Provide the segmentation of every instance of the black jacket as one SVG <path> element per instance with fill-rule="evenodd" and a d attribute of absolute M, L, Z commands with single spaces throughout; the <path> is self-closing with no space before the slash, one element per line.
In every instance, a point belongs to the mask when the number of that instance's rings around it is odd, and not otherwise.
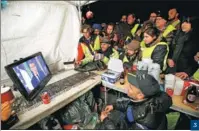
<path fill-rule="evenodd" d="M 172 100 L 170 96 L 168 96 L 165 92 L 161 92 L 161 93 L 153 97 L 141 102 L 134 102 L 130 99 L 124 98 L 126 99 L 118 99 L 113 105 L 114 109 L 118 110 L 122 112 L 127 115 L 126 116 L 125 119 L 127 127 L 123 126 L 126 129 L 142 129 L 136 124 L 139 124 L 148 129 L 166 129 L 166 121 L 163 125 L 162 122 L 164 118 L 165 120 L 165 115 L 169 108 L 172 104 Z M 114 120 L 110 120 L 109 118 L 105 118 L 105 119 L 102 124 L 100 129 L 116 129 L 118 126 L 114 124 Z M 127 114 L 129 115 L 127 112 L 127 111 L 130 107 L 131 108 L 133 113 L 132 113 L 134 121 L 129 121 Z"/>
<path fill-rule="evenodd" d="M 164 63 L 164 59 L 168 51 L 167 50 L 167 46 L 165 45 L 158 45 L 154 50 L 152 54 L 151 59 L 152 59 L 154 63 L 158 63 L 159 64 L 161 69 L 163 69 Z"/>
<path fill-rule="evenodd" d="M 196 63 L 194 59 L 195 54 L 199 51 L 199 47 L 198 40 L 197 36 L 191 32 L 185 33 L 180 30 L 179 30 L 176 35 L 176 37 L 173 41 L 172 45 L 173 45 L 171 52 L 172 52 L 172 58 L 174 61 L 176 65 L 175 70 L 177 72 L 184 72 L 188 74 L 190 76 L 192 76 L 197 69 L 198 67 L 197 61 Z"/>

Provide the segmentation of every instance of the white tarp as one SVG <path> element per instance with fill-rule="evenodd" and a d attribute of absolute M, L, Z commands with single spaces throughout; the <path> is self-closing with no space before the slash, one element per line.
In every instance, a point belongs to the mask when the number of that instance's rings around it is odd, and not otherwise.
<path fill-rule="evenodd" d="M 80 1 L 67 0 L 67 2 L 68 2 L 75 5 L 76 6 L 82 6 L 93 3 L 99 0 L 86 0 L 82 1 L 84 0 Z"/>
<path fill-rule="evenodd" d="M 71 61 L 75 58 L 77 50 L 77 46 L 80 34 L 80 22 L 78 16 L 78 11 L 75 6 L 64 1 L 8 1 L 9 5 L 5 9 L 1 10 L 1 80 L 7 79 L 8 77 L 4 69 L 4 66 L 7 65 L 20 58 L 23 58 L 39 51 L 41 51 L 46 61 L 50 68 L 53 72 L 63 68 L 63 62 L 67 61 Z"/>

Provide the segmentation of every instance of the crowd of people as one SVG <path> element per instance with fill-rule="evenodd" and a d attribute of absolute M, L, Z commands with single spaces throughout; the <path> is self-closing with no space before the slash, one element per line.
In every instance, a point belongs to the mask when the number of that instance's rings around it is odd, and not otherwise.
<path fill-rule="evenodd" d="M 84 65 L 91 62 L 100 54 L 104 56 L 100 59 L 107 65 L 110 58 L 117 58 L 122 60 L 125 69 L 127 68 L 131 68 L 144 58 L 149 58 L 153 60 L 153 62 L 159 64 L 161 69 L 161 74 L 173 74 L 184 80 L 191 78 L 199 81 L 199 45 L 197 41 L 197 36 L 199 36 L 199 18 L 191 16 L 180 19 L 178 10 L 175 8 L 171 8 L 168 12 L 168 19 L 162 12 L 158 11 L 151 12 L 148 20 L 145 21 L 141 24 L 134 13 L 130 13 L 127 15 L 122 15 L 120 22 L 114 23 L 103 24 L 92 23 L 92 20 L 88 19 L 83 22 L 81 31 L 83 35 L 79 40 L 78 49 L 78 55 L 75 62 L 75 66 Z M 167 129 L 166 114 L 172 104 L 171 98 L 165 92 L 161 91 L 158 82 L 152 77 L 145 72 L 138 70 L 136 74 L 140 79 L 137 79 L 137 86 L 132 80 L 132 76 L 128 73 L 128 80 L 130 84 L 127 92 L 129 99 L 119 99 L 107 106 L 100 116 L 101 124 L 98 129 Z M 114 109 L 119 110 L 121 114 L 125 116 L 122 124 L 115 123 L 116 119 L 110 119 L 108 114 Z M 144 74 L 145 78 L 141 78 Z M 154 107 L 150 107 L 151 103 Z"/>
<path fill-rule="evenodd" d="M 192 78 L 199 81 L 199 44 L 197 40 L 199 33 L 199 18 L 190 16 L 182 19 L 180 19 L 178 10 L 175 8 L 171 8 L 168 12 L 168 18 L 159 11 L 155 11 L 150 13 L 149 19 L 141 23 L 134 13 L 130 13 L 127 15 L 122 15 L 120 22 L 114 23 L 105 23 L 99 24 L 94 22 L 92 18 L 94 14 L 90 11 L 86 13 L 86 18 L 82 19 L 82 23 L 81 30 L 82 36 L 79 40 L 78 49 L 78 54 L 75 60 L 75 65 L 76 67 L 85 65 L 96 60 L 97 56 L 106 66 L 111 58 L 117 58 L 121 60 L 125 68 L 130 68 L 135 65 L 144 58 L 149 58 L 153 60 L 153 62 L 159 64 L 161 69 L 161 74 L 173 74 L 183 79 L 187 79 Z M 160 85 L 155 78 L 143 71 L 137 69 L 137 85 L 135 85 L 135 81 L 133 81 L 133 75 L 129 74 L 127 75 L 129 84 L 127 94 L 129 98 L 123 99 L 125 98 L 118 99 L 113 103 L 107 106 L 104 111 L 101 112 L 100 118 L 101 122 L 97 125 L 96 129 L 167 129 L 167 125 L 166 114 L 172 104 L 172 99 L 164 92 L 160 90 Z M 1 115 L 3 121 L 8 120 L 11 115 L 11 104 L 8 102 L 2 104 Z M 111 119 L 108 114 L 114 110 L 118 110 L 121 112 Z"/>
<path fill-rule="evenodd" d="M 130 13 L 127 15 L 122 15 L 120 22 L 112 23 L 104 24 L 106 23 L 99 24 L 95 23 L 92 19 L 93 15 L 92 11 L 89 18 L 83 21 L 81 33 L 84 35 L 79 39 L 78 51 L 78 55 L 76 59 L 76 65 L 85 64 L 92 61 L 95 54 L 100 53 L 104 54 L 106 57 L 105 64 L 107 64 L 108 59 L 111 57 L 122 59 L 121 60 L 126 64 L 134 65 L 138 60 L 145 58 L 151 58 L 154 63 L 158 63 L 160 66 L 163 74 L 171 73 L 183 79 L 186 79 L 193 76 L 198 80 L 195 76 L 197 76 L 198 63 L 194 60 L 194 56 L 198 57 L 199 48 L 199 44 L 197 42 L 197 37 L 199 33 L 199 18 L 192 16 L 180 18 L 180 14 L 176 8 L 171 8 L 168 12 L 168 20 L 167 16 L 159 11 L 155 11 L 150 13 L 149 19 L 145 21 L 141 24 L 139 20 L 134 13 Z"/>

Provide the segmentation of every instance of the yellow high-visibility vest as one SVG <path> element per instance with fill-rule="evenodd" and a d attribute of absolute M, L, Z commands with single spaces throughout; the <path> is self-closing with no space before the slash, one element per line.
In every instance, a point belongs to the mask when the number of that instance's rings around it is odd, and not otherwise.
<path fill-rule="evenodd" d="M 174 21 L 171 25 L 175 27 L 180 23 L 180 20 L 176 20 L 178 21 Z"/>
<path fill-rule="evenodd" d="M 87 62 L 91 62 L 93 59 L 93 57 L 88 47 L 86 47 L 88 46 L 83 43 L 81 43 L 82 48 L 83 50 L 83 54 L 84 52 L 85 57 L 82 61 L 82 63 L 83 65 L 89 63 Z M 89 45 L 92 51 L 93 52 L 94 52 L 100 49 L 101 48 L 100 45 L 100 40 L 98 35 L 95 39 L 94 44 L 94 45 L 93 47 L 90 43 Z"/>
<path fill-rule="evenodd" d="M 168 25 L 164 31 L 162 35 L 163 37 L 167 37 L 168 34 L 174 30 L 176 30 L 176 28 L 172 25 Z"/>
<path fill-rule="evenodd" d="M 139 26 L 139 24 L 135 24 L 133 28 L 131 29 L 131 33 L 134 38 L 135 36 L 135 34 Z"/>
<path fill-rule="evenodd" d="M 139 26 L 139 24 L 135 24 L 133 28 L 131 30 L 131 34 L 134 38 L 136 33 L 136 32 Z M 128 36 L 127 36 L 126 41 L 132 37 Z"/>
<path fill-rule="evenodd" d="M 155 48 L 159 45 L 166 45 L 167 47 L 167 52 L 164 58 L 164 62 L 163 65 L 164 63 L 163 67 L 163 71 L 166 69 L 167 65 L 166 63 L 169 50 L 168 44 L 165 42 L 160 42 L 150 47 L 146 47 L 142 48 L 142 58 L 150 58 L 151 59 L 152 54 Z"/>

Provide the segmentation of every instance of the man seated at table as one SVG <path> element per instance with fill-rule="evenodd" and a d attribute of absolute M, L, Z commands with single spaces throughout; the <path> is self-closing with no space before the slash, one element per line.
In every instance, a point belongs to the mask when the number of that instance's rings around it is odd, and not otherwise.
<path fill-rule="evenodd" d="M 136 40 L 130 40 L 132 41 L 128 44 L 127 45 L 125 51 L 120 54 L 119 59 L 123 61 L 124 67 L 129 68 L 130 68 L 136 63 L 141 60 L 141 53 L 140 42 Z"/>
<path fill-rule="evenodd" d="M 106 65 L 107 65 L 111 57 L 112 58 L 119 58 L 119 54 L 113 47 L 112 49 L 111 42 L 107 37 L 103 37 L 105 38 L 102 38 L 101 43 L 101 49 L 97 51 L 98 54 L 102 54 L 103 55 L 102 60 Z M 97 56 L 97 54 L 94 55 Z"/>
<path fill-rule="evenodd" d="M 153 129 L 151 130 L 158 129 L 167 129 L 167 124 L 166 113 L 171 105 L 172 105 L 172 99 L 164 92 L 160 91 L 160 87 L 158 83 L 155 79 L 155 78 L 143 71 L 137 71 L 137 73 L 136 77 L 131 74 L 128 74 L 128 80 L 130 84 L 129 83 L 127 94 L 130 98 L 117 99 L 115 103 L 112 105 L 108 105 L 105 109 L 101 114 L 100 118 L 102 122 L 100 126 L 99 125 L 99 129 L 118 129 L 118 124 L 114 123 L 114 119 L 110 119 L 111 112 L 109 111 L 115 110 L 119 110 L 121 113 L 115 117 L 120 117 L 123 112 L 125 116 L 123 121 L 124 121 L 122 129 Z"/>

